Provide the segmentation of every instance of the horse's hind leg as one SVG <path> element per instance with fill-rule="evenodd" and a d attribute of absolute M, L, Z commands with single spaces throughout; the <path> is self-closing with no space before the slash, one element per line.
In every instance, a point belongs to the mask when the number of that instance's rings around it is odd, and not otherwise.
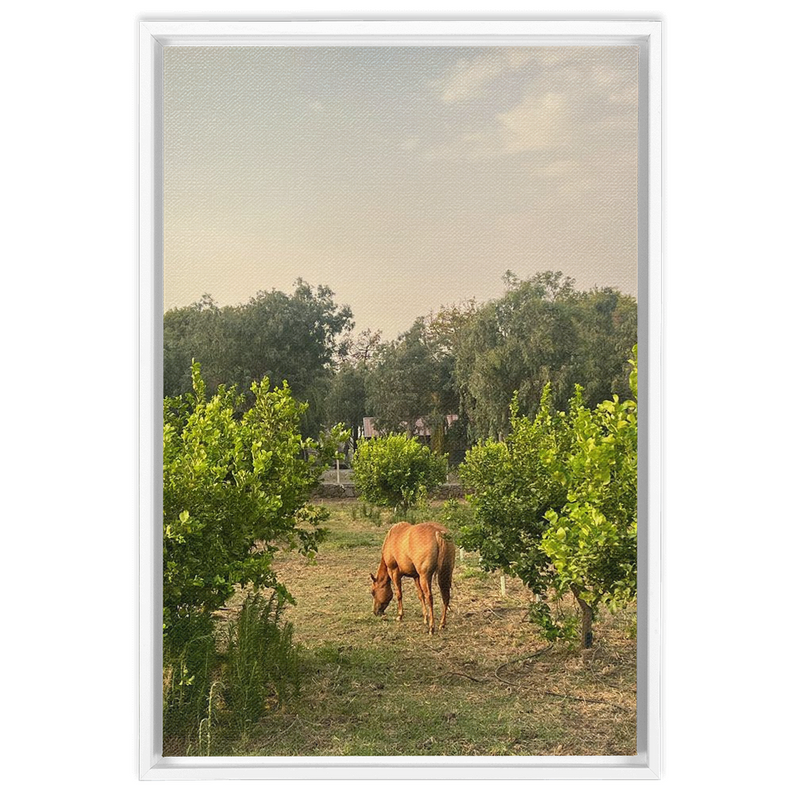
<path fill-rule="evenodd" d="M 414 579 L 418 597 L 420 601 L 424 619 L 426 626 L 428 623 L 428 611 L 419 576 L 416 576 Z"/>
<path fill-rule="evenodd" d="M 421 585 L 427 609 L 426 621 L 428 626 L 429 634 L 433 634 L 435 627 L 433 603 L 433 593 L 431 583 L 432 576 L 428 574 L 422 577 L 421 581 Z"/>

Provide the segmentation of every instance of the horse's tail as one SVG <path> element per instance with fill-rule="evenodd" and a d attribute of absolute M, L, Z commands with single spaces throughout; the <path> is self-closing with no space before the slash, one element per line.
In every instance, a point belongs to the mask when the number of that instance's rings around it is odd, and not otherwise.
<path fill-rule="evenodd" d="M 455 561 L 455 546 L 453 540 L 447 536 L 445 529 L 436 529 L 436 535 L 438 547 L 437 577 L 444 604 L 449 606 L 450 592 Z"/>

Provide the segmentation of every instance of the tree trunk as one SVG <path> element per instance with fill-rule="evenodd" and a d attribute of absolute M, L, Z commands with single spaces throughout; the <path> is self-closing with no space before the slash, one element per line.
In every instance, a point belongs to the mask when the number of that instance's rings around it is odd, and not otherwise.
<path fill-rule="evenodd" d="M 585 649 L 591 648 L 593 639 L 592 629 L 593 613 L 591 606 L 582 599 L 580 595 L 580 589 L 576 586 L 572 584 L 571 589 L 578 603 L 582 613 L 581 626 L 581 647 Z"/>

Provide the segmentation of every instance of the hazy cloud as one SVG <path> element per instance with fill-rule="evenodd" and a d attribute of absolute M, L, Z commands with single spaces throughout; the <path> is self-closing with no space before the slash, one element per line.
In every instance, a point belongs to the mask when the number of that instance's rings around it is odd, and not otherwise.
<path fill-rule="evenodd" d="M 570 136 L 567 97 L 563 94 L 547 93 L 543 95 L 530 94 L 516 107 L 507 112 L 497 115 L 497 119 L 502 127 L 504 151 L 510 153 L 551 148 L 557 144 L 562 143 Z"/>
<path fill-rule="evenodd" d="M 459 60 L 443 79 L 433 82 L 433 86 L 439 90 L 441 99 L 444 103 L 450 104 L 483 96 L 488 85 L 501 76 L 516 72 L 533 59 L 534 55 L 532 50 L 506 48 L 499 50 L 494 49 L 470 59 Z"/>
<path fill-rule="evenodd" d="M 296 277 L 330 285 L 341 301 L 352 305 L 358 324 L 394 335 L 432 308 L 470 296 L 483 301 L 502 292 L 501 276 L 508 268 L 523 276 L 549 268 L 574 276 L 579 287 L 610 285 L 635 294 L 637 275 L 637 52 L 635 47 L 555 47 L 543 48 L 403 47 L 239 48 L 191 47 L 165 49 L 164 94 L 164 292 L 166 308 L 189 304 L 208 291 L 221 304 L 243 302 L 259 290 L 274 287 L 289 291 Z"/>

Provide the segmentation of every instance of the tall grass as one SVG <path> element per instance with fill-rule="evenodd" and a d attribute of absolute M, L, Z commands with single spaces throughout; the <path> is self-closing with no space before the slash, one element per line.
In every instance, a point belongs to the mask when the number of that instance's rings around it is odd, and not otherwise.
<path fill-rule="evenodd" d="M 163 688 L 164 738 L 171 741 L 170 750 L 184 748 L 187 755 L 209 755 L 219 751 L 235 730 L 240 734 L 299 689 L 299 654 L 293 642 L 293 626 L 280 620 L 286 600 L 274 593 L 269 598 L 257 593 L 249 593 L 238 616 L 221 632 L 219 648 L 212 618 L 204 613 L 187 618 L 180 626 L 172 626 L 164 641 Z"/>
<path fill-rule="evenodd" d="M 293 631 L 291 623 L 281 623 L 281 617 L 285 604 L 284 598 L 274 593 L 268 598 L 252 592 L 246 598 L 239 616 L 229 625 L 222 677 L 222 695 L 237 727 L 243 730 L 263 716 L 269 705 L 278 705 L 299 690 L 299 660 L 297 651 L 292 641 Z"/>
<path fill-rule="evenodd" d="M 172 626 L 164 640 L 163 675 L 163 728 L 166 737 L 185 734 L 187 730 L 195 728 L 204 715 L 210 687 L 216 662 L 216 647 L 212 620 L 208 615 L 197 614 L 187 616 Z"/>
<path fill-rule="evenodd" d="M 218 728 L 219 712 L 221 704 L 219 692 L 221 684 L 217 681 L 213 681 L 209 689 L 207 708 L 207 715 L 200 722 L 198 729 L 198 750 L 197 755 L 208 756 L 212 755 L 212 747 L 215 741 L 214 735 Z M 191 748 L 187 751 L 187 755 L 196 755 Z"/>

